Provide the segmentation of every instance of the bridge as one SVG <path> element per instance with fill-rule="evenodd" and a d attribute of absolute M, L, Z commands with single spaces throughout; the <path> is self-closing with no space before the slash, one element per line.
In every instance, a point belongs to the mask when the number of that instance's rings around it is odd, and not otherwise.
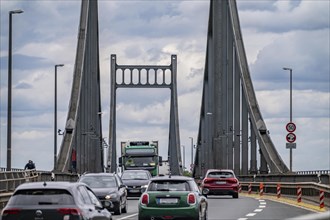
<path fill-rule="evenodd" d="M 294 196 L 297 184 L 305 187 L 309 194 L 316 196 L 319 190 L 325 191 L 328 198 L 330 192 L 329 185 L 329 170 L 300 173 L 291 172 L 277 151 L 262 115 L 255 93 L 246 57 L 237 8 L 236 1 L 227 0 L 225 1 L 211 1 L 210 6 L 207 36 L 202 100 L 201 100 L 199 124 L 196 151 L 192 173 L 193 177 L 199 179 L 209 168 L 226 168 L 233 169 L 240 178 L 246 191 L 249 183 L 253 181 L 256 191 L 260 182 L 269 182 L 269 190 L 273 192 L 276 188 L 276 182 L 285 182 L 288 193 Z M 169 57 L 168 62 L 162 65 L 140 65 L 118 64 L 116 54 L 111 55 L 109 64 L 111 68 L 110 115 L 108 140 L 109 146 L 104 149 L 105 141 L 102 133 L 100 83 L 98 20 L 98 1 L 84 0 L 81 5 L 81 11 L 77 42 L 77 48 L 70 101 L 62 143 L 52 172 L 43 172 L 39 171 L 37 175 L 30 177 L 36 181 L 51 180 L 51 173 L 56 173 L 56 180 L 75 180 L 76 176 L 71 172 L 116 172 L 118 167 L 117 161 L 116 116 L 116 91 L 122 88 L 136 88 L 143 89 L 147 88 L 170 89 L 170 108 L 168 144 L 168 155 L 171 173 L 181 175 L 183 171 L 183 161 L 180 142 L 177 88 L 177 58 L 175 54 Z M 25 171 L 17 170 L 1 170 L 1 192 L 11 191 L 19 184 L 26 181 Z M 107 156 L 104 162 L 105 152 Z"/>
<path fill-rule="evenodd" d="M 274 146 L 259 107 L 251 79 L 244 48 L 236 2 L 232 1 L 211 1 L 207 36 L 203 90 L 201 104 L 199 128 L 197 140 L 197 152 L 194 159 L 193 177 L 198 177 L 203 175 L 208 168 L 226 168 L 233 169 L 237 174 L 242 175 L 262 173 L 288 173 L 289 170 Z M 104 150 L 100 111 L 102 112 L 100 100 L 99 46 L 98 41 L 98 16 L 97 1 L 82 1 L 73 84 L 65 131 L 54 171 L 66 172 L 72 170 L 72 158 L 76 158 L 76 169 L 82 173 L 86 171 L 97 172 L 102 172 L 104 163 L 109 171 L 113 172 L 117 171 L 116 130 L 116 91 L 120 88 L 169 88 L 171 92 L 168 156 L 170 160 L 170 169 L 173 174 L 182 174 L 182 163 L 179 133 L 179 121 L 177 97 L 176 66 L 176 54 L 169 58 L 170 65 L 159 66 L 155 65 L 118 65 L 115 54 L 111 56 L 111 87 L 110 122 L 107 161 L 103 161 Z M 150 81 L 152 76 L 156 77 L 154 81 Z M 134 82 L 133 77 L 137 77 L 138 81 Z M 259 159 L 260 167 L 256 167 Z M 124 72 L 129 69 L 128 75 Z M 118 82 L 121 76 L 122 81 Z"/>

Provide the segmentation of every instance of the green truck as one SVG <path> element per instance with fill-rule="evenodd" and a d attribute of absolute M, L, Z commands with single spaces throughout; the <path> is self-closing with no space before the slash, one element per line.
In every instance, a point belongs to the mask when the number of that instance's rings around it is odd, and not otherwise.
<path fill-rule="evenodd" d="M 159 156 L 158 141 L 129 141 L 127 142 L 121 142 L 121 156 L 119 159 L 119 165 L 122 171 L 127 170 L 148 170 L 152 176 L 159 176 L 159 166 L 162 166 L 162 157 Z"/>

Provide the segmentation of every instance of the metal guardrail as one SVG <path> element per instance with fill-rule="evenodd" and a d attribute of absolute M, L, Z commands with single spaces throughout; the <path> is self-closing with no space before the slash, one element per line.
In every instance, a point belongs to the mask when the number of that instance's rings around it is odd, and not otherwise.
<path fill-rule="evenodd" d="M 253 192 L 258 192 L 260 183 L 263 183 L 264 187 L 264 193 L 276 194 L 277 184 L 281 183 L 281 194 L 284 196 L 292 197 L 296 196 L 298 186 L 302 187 L 302 194 L 306 199 L 316 203 L 318 203 L 319 191 L 323 190 L 325 194 L 325 206 L 330 208 L 330 171 L 300 171 L 307 173 L 285 174 L 271 174 L 239 176 L 239 180 L 244 191 L 248 189 L 248 185 L 251 184 Z M 4 171 L 4 169 L 0 168 L 0 209 L 2 209 L 15 189 L 21 184 L 25 182 L 50 181 L 68 181 L 75 182 L 78 178 L 78 174 L 68 173 L 56 173 L 48 171 L 27 170 L 19 169 L 14 169 L 11 171 Z"/>
<path fill-rule="evenodd" d="M 251 185 L 251 189 L 252 193 L 259 193 L 261 183 L 263 186 L 263 193 L 268 194 L 277 195 L 277 186 L 280 185 L 281 195 L 292 198 L 297 198 L 297 190 L 299 186 L 302 191 L 301 195 L 303 200 L 309 201 L 319 205 L 320 200 L 319 195 L 320 197 L 320 191 L 324 191 L 324 205 L 330 209 L 330 185 L 319 184 L 312 182 L 290 183 L 268 182 L 240 182 L 243 191 L 249 191 L 249 185 Z"/>
<path fill-rule="evenodd" d="M 66 173 L 57 173 L 46 171 L 29 170 L 17 169 L 18 170 L 0 172 L 0 210 L 5 206 L 15 189 L 21 184 L 27 182 L 33 182 L 54 181 L 66 181 L 75 182 L 78 178 L 78 174 Z"/>

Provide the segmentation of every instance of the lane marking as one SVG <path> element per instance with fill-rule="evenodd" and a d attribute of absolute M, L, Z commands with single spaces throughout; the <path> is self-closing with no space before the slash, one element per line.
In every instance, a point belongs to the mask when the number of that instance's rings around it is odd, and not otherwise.
<path fill-rule="evenodd" d="M 128 218 L 133 217 L 138 215 L 138 213 L 136 213 L 134 214 L 117 219 L 119 220 L 128 219 Z"/>
<path fill-rule="evenodd" d="M 255 209 L 254 212 L 259 212 L 263 211 L 263 209 Z"/>
<path fill-rule="evenodd" d="M 250 213 L 245 216 L 251 217 L 256 215 L 258 213 Z"/>
<path fill-rule="evenodd" d="M 238 218 L 240 219 L 236 219 L 239 220 L 247 220 L 249 218 Z"/>
<path fill-rule="evenodd" d="M 258 208 L 265 208 L 267 206 L 261 205 L 260 204 Z"/>

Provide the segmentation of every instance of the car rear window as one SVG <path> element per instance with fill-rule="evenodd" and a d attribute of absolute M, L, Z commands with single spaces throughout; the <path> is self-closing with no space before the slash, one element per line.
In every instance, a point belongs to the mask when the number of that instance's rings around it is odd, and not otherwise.
<path fill-rule="evenodd" d="M 155 181 L 151 182 L 149 186 L 148 191 L 190 191 L 190 189 L 189 185 L 187 181 L 178 181 L 167 180 L 163 181 Z"/>
<path fill-rule="evenodd" d="M 11 198 L 9 202 L 10 204 L 19 205 L 70 205 L 74 204 L 74 200 L 72 196 L 67 190 L 59 189 L 30 189 L 28 190 L 20 190 L 15 193 Z"/>
<path fill-rule="evenodd" d="M 149 179 L 147 173 L 141 172 L 124 172 L 122 176 L 122 180 L 133 180 L 131 179 L 140 180 L 147 180 Z"/>
<path fill-rule="evenodd" d="M 86 184 L 91 188 L 110 188 L 117 187 L 117 183 L 116 182 L 115 177 L 109 176 L 84 176 L 86 177 L 82 177 L 82 178 L 80 181 Z"/>
<path fill-rule="evenodd" d="M 234 177 L 233 173 L 229 172 L 226 172 L 223 171 L 219 172 L 210 172 L 207 176 L 207 177 L 212 178 L 230 178 Z"/>

